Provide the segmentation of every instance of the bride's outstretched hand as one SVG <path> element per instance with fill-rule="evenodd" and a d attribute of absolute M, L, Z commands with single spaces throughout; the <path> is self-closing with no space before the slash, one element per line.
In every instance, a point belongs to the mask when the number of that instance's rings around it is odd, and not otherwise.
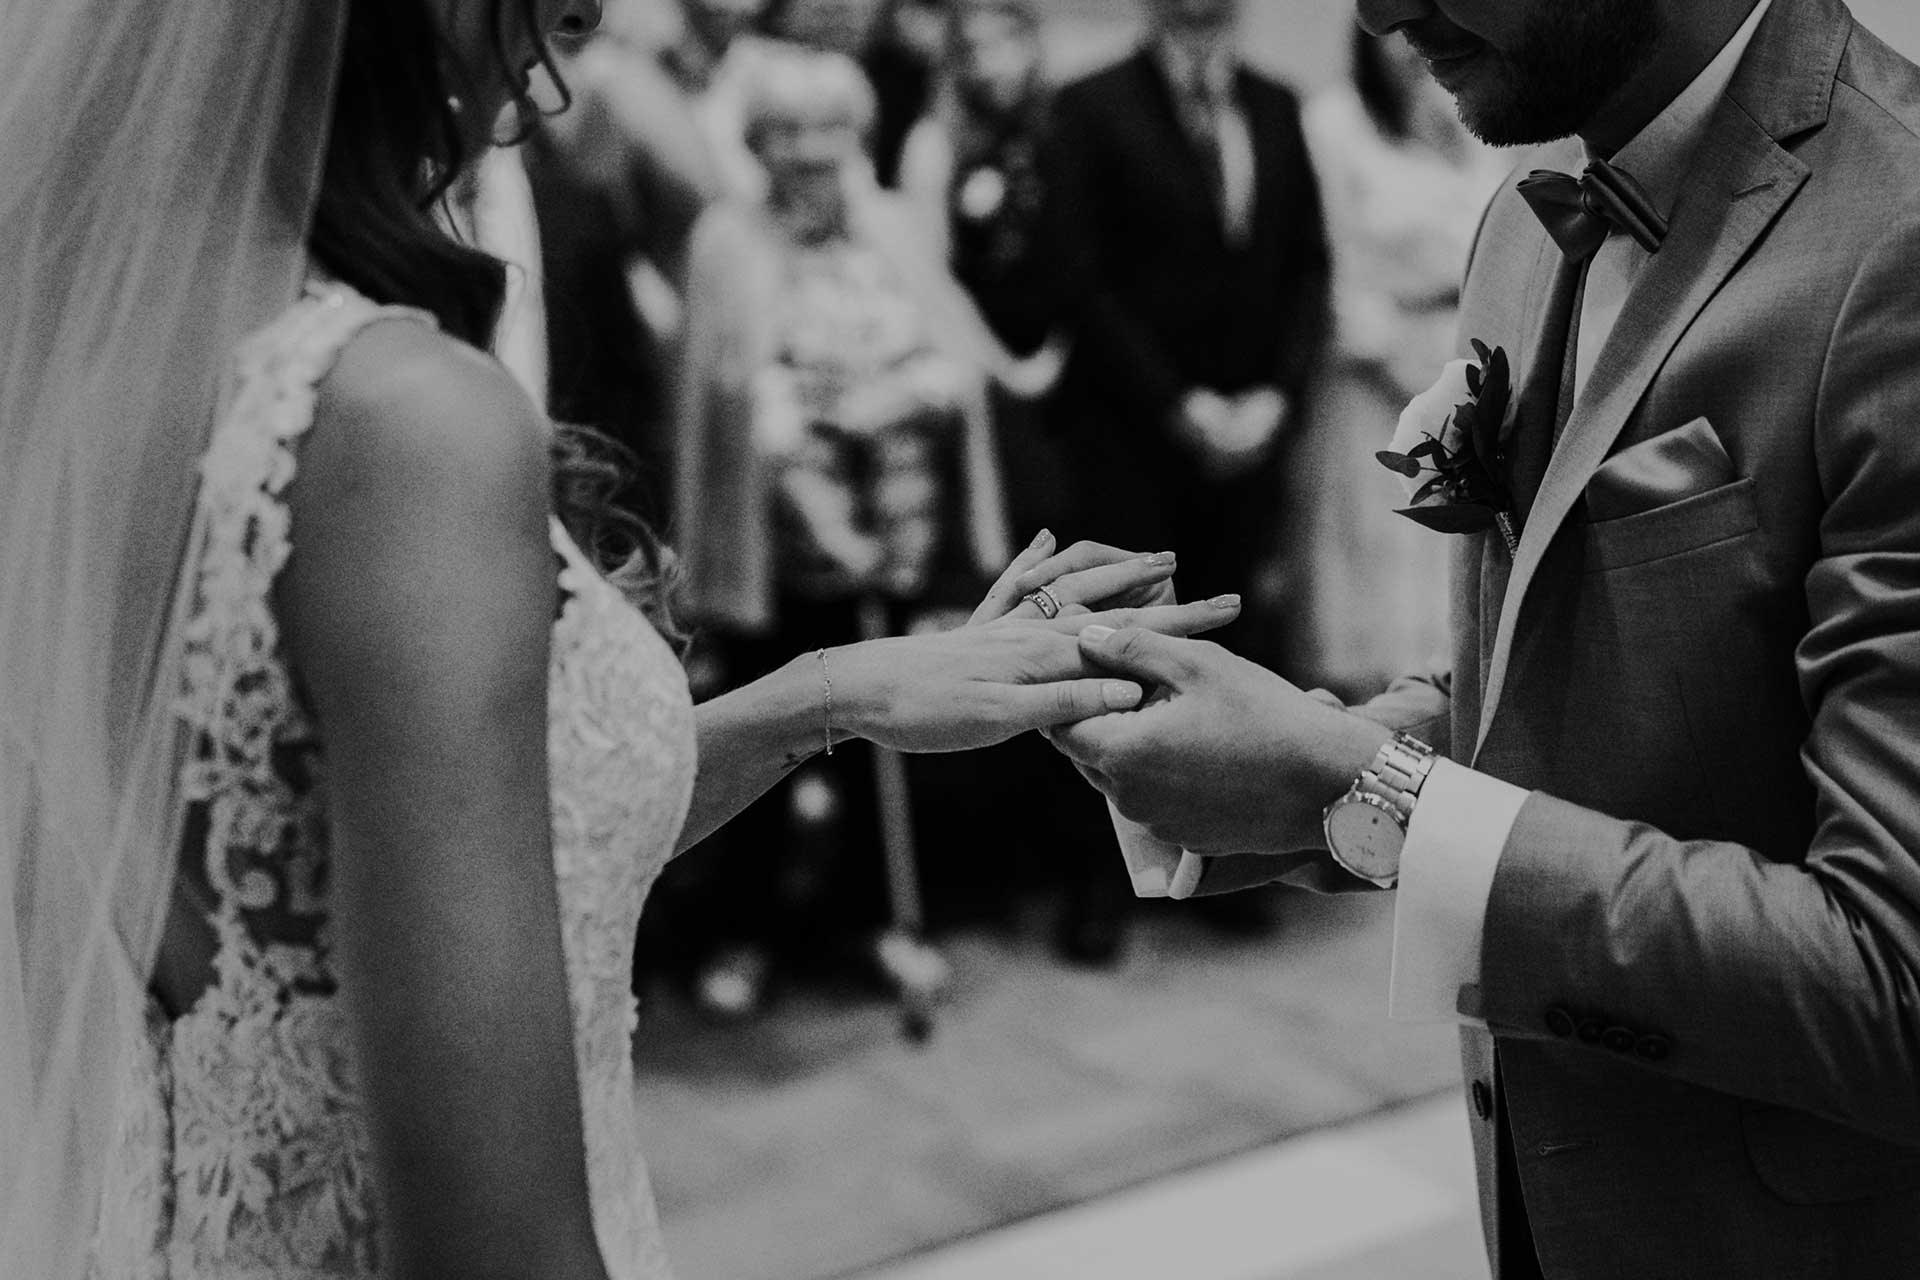
<path fill-rule="evenodd" d="M 1224 626 L 1239 614 L 1237 596 L 1193 604 L 1131 608 L 1024 625 L 974 626 L 951 631 L 864 642 L 829 651 L 827 661 L 832 693 L 831 722 L 835 733 L 856 735 L 900 751 L 922 753 L 967 750 L 992 745 L 1030 730 L 1050 728 L 1137 706 L 1145 695 L 1139 683 L 1100 672 L 1084 658 L 1077 635 L 1084 625 L 1138 626 L 1184 637 Z"/>
<path fill-rule="evenodd" d="M 971 617 L 969 625 L 977 626 L 1003 620 L 1045 620 L 1057 616 L 1079 616 L 1093 611 L 1164 606 L 1175 604 L 1174 577 L 1178 562 L 1173 552 L 1137 553 L 1086 540 L 1058 552 L 1051 532 L 1044 531 L 1008 565 Z"/>

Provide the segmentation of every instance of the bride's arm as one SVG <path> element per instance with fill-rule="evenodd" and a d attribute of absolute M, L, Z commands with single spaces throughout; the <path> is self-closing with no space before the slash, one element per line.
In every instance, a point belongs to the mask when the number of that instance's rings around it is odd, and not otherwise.
<path fill-rule="evenodd" d="M 862 737 L 896 749 L 921 752 L 958 751 L 991 745 L 1026 731 L 1136 706 L 1143 696 L 1138 684 L 1089 674 L 1071 631 L 1010 624 L 938 634 L 861 642 L 797 657 L 763 679 L 702 704 L 697 710 L 699 766 L 692 806 L 679 846 L 682 851 L 715 830 L 804 761 L 825 750 L 829 733 L 835 743 Z"/>
<path fill-rule="evenodd" d="M 713 832 L 828 744 L 858 737 L 907 752 L 959 751 L 992 745 L 1019 734 L 1134 706 L 1143 695 L 1139 686 L 1090 671 L 1080 654 L 1076 634 L 1088 624 L 1143 625 L 1172 634 L 1198 634 L 1230 623 L 1239 613 L 1238 599 L 1088 612 L 1078 602 L 1169 598 L 1170 563 L 1082 545 L 1049 560 L 1050 543 L 1038 543 L 1007 570 L 970 627 L 944 633 L 870 641 L 800 655 L 758 681 L 703 703 L 696 710 L 699 765 L 693 800 L 676 852 L 684 852 Z M 1056 564 L 1065 568 L 1051 580 L 1077 613 L 1054 622 L 996 622 L 1019 597 L 1008 594 L 1038 564 L 1047 576 Z"/>
<path fill-rule="evenodd" d="M 382 1227 L 382 1274 L 401 1280 L 442 1276 L 606 1280 L 591 1217 L 550 830 L 546 745 L 547 663 L 557 586 L 549 537 L 547 435 L 532 406 L 497 365 L 415 323 L 380 323 L 350 345 L 327 382 L 291 495 L 295 549 L 277 596 L 291 651 L 313 700 L 326 749 L 331 837 L 330 931 L 368 1124 Z"/>
<path fill-rule="evenodd" d="M 696 709 L 698 771 L 690 809 L 675 852 L 680 854 L 714 832 L 805 761 L 824 749 L 827 718 L 825 707 L 825 672 L 832 669 L 812 653 L 796 658 L 753 683 L 701 703 Z M 835 736 L 837 742 L 849 736 L 843 726 Z"/>

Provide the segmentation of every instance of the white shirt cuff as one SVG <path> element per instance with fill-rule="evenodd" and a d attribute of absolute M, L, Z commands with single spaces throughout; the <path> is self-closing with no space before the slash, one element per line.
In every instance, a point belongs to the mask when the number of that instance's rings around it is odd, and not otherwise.
<path fill-rule="evenodd" d="M 1482 1025 L 1458 1012 L 1461 987 L 1478 984 L 1485 913 L 1497 864 L 1528 791 L 1443 759 L 1437 760 L 1421 790 L 1403 847 L 1397 896 L 1389 1001 L 1389 1017 L 1409 1021 L 1448 1021 Z"/>

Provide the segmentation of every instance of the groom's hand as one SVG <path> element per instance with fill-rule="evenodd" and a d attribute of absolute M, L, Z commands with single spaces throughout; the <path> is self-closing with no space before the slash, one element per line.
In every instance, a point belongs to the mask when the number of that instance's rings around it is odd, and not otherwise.
<path fill-rule="evenodd" d="M 1390 735 L 1387 730 L 1300 690 L 1273 673 L 1212 643 L 1167 637 L 1148 631 L 1090 626 L 1081 633 L 1081 651 L 1090 664 L 1132 679 L 1150 692 L 1138 709 L 1105 715 L 1054 731 L 1053 741 L 1127 817 L 1148 827 L 1156 836 L 1199 854 L 1282 853 L 1322 847 L 1320 812 L 1344 791 Z"/>

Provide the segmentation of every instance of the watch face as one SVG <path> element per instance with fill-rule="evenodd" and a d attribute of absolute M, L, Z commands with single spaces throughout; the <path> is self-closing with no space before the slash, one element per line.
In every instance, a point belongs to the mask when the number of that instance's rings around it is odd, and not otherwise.
<path fill-rule="evenodd" d="M 1397 876 L 1405 834 L 1392 815 L 1381 806 L 1356 800 L 1342 800 L 1327 816 L 1325 826 L 1330 848 L 1350 871 L 1369 880 L 1385 880 Z"/>

